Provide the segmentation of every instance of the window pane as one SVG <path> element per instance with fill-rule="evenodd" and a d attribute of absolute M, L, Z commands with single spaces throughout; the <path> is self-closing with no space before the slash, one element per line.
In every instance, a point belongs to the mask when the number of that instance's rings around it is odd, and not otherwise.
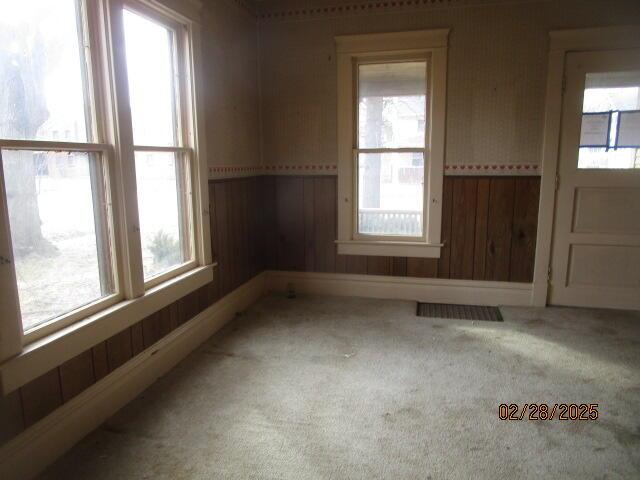
<path fill-rule="evenodd" d="M 98 159 L 93 154 L 19 151 L 2 150 L 2 157 L 11 233 L 24 331 L 91 302 L 114 292 L 104 197 Z"/>
<path fill-rule="evenodd" d="M 618 135 L 619 122 L 626 122 L 633 121 L 636 116 L 628 113 L 621 116 L 619 112 L 626 112 L 640 109 L 640 71 L 631 72 L 590 73 L 586 75 L 583 105 L 583 113 L 588 113 L 592 115 L 583 115 L 581 135 L 581 145 L 591 145 L 579 148 L 578 168 L 585 169 L 629 169 L 640 168 L 640 148 L 615 148 Z M 634 136 L 640 137 L 640 129 Z M 593 145 L 607 145 L 604 147 L 598 147 Z"/>
<path fill-rule="evenodd" d="M 161 25 L 128 10 L 124 10 L 124 21 L 128 78 L 134 141 L 135 145 L 164 146 L 176 146 L 176 113 L 173 65 L 173 32 Z"/>
<path fill-rule="evenodd" d="M 183 185 L 187 184 L 184 178 L 184 161 L 174 153 L 136 152 L 136 172 L 144 272 L 145 280 L 186 262 L 191 259 L 191 231 L 188 212 L 189 210 Z"/>
<path fill-rule="evenodd" d="M 424 159 L 422 153 L 395 153 L 373 154 L 359 154 L 358 230 L 360 234 L 383 235 L 396 235 L 418 237 L 422 236 L 423 226 L 423 203 Z"/>
<path fill-rule="evenodd" d="M 359 65 L 359 148 L 382 148 L 415 147 L 421 148 L 425 146 L 426 98 L 426 62 L 405 62 L 397 63 Z"/>
<path fill-rule="evenodd" d="M 88 125 L 89 117 L 86 113 L 86 83 L 82 43 L 79 25 L 79 5 L 77 0 L 0 0 L 0 138 L 10 139 L 68 141 L 84 142 L 90 138 Z"/>

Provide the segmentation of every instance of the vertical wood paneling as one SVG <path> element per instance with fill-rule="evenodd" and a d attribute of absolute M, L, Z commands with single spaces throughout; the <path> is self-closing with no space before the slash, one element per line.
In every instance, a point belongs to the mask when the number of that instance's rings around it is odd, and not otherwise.
<path fill-rule="evenodd" d="M 392 257 L 392 276 L 407 276 L 407 258 L 403 257 Z"/>
<path fill-rule="evenodd" d="M 216 212 L 215 189 L 215 184 L 210 182 L 208 186 L 209 194 L 209 222 L 211 246 L 212 259 L 214 263 L 218 262 L 219 253 L 218 252 L 219 245 L 218 244 L 218 229 L 216 225 Z M 214 285 L 216 289 L 219 289 L 220 285 L 219 277 L 220 273 L 220 268 L 215 267 L 213 271 L 213 275 L 215 281 Z M 216 299 L 219 294 L 218 291 L 215 291 Z"/>
<path fill-rule="evenodd" d="M 276 177 L 276 210 L 278 234 L 278 270 L 304 271 L 305 263 L 304 240 L 304 218 L 303 191 L 303 179 L 299 177 Z"/>
<path fill-rule="evenodd" d="M 218 276 L 214 272 L 213 280 L 207 285 L 208 289 L 209 304 L 213 304 L 213 303 L 217 302 L 220 297 L 219 286 L 219 281 Z"/>
<path fill-rule="evenodd" d="M 215 212 L 216 208 L 215 193 L 215 183 L 209 183 L 208 186 L 209 210 L 209 223 L 211 246 L 212 259 L 216 261 L 218 252 L 217 239 L 216 216 Z"/>
<path fill-rule="evenodd" d="M 126 329 L 110 338 L 106 341 L 107 347 L 107 353 L 109 369 L 110 372 L 122 365 L 132 358 L 132 345 L 130 329 Z"/>
<path fill-rule="evenodd" d="M 336 272 L 336 246 L 335 241 L 337 237 L 337 182 L 335 177 L 319 177 L 315 179 L 313 220 L 315 225 L 315 271 L 322 272 Z"/>
<path fill-rule="evenodd" d="M 214 189 L 215 193 L 215 213 L 216 217 L 215 226 L 215 235 L 217 246 L 217 257 L 221 296 L 225 295 L 231 291 L 231 280 L 229 264 L 230 260 L 229 231 L 227 217 L 227 182 L 217 182 Z"/>
<path fill-rule="evenodd" d="M 161 338 L 160 325 L 160 311 L 159 311 L 143 319 L 142 323 L 143 325 L 143 332 L 144 344 L 145 348 L 148 348 L 155 343 Z"/>
<path fill-rule="evenodd" d="M 287 177 L 264 177 L 262 183 L 263 197 L 282 195 L 277 202 L 278 220 L 276 228 L 281 241 L 279 246 L 282 263 L 276 266 L 281 270 L 299 270 L 303 264 L 306 271 L 364 274 L 369 273 L 429 278 L 454 278 L 461 279 L 530 281 L 535 251 L 535 236 L 539 190 L 539 178 L 490 177 L 444 177 L 443 189 L 442 240 L 444 244 L 439 259 L 419 258 L 394 258 L 389 261 L 356 256 L 337 255 L 335 245 L 337 218 L 336 177 L 295 178 Z M 304 237 L 301 247 L 293 252 L 285 249 L 292 239 Z M 514 195 L 516 181 L 520 182 L 517 190 L 518 198 Z M 292 209 L 291 204 L 296 198 L 298 207 Z M 310 198 L 313 190 L 313 209 Z M 513 224 L 514 215 L 519 219 Z M 309 241 L 313 231 L 313 242 Z M 514 231 L 512 245 L 512 227 Z"/>
<path fill-rule="evenodd" d="M 277 261 L 278 241 L 278 230 L 276 208 L 276 177 L 270 176 L 266 176 L 261 178 L 261 184 L 262 188 L 261 197 L 262 201 L 261 214 L 264 218 L 263 232 L 265 244 L 264 250 L 265 260 L 265 268 L 269 270 L 276 270 L 278 267 Z"/>
<path fill-rule="evenodd" d="M 64 403 L 74 397 L 93 384 L 95 381 L 92 351 L 88 350 L 64 363 L 60 367 L 60 378 L 62 397 Z"/>
<path fill-rule="evenodd" d="M 492 178 L 489 205 L 489 213 L 487 229 L 487 246 L 485 280 L 508 281 L 510 273 L 511 237 L 513 221 L 515 180 L 511 178 Z"/>
<path fill-rule="evenodd" d="M 242 179 L 237 182 L 236 196 L 235 201 L 236 213 L 238 217 L 238 222 L 236 234 L 234 241 L 238 246 L 239 267 L 238 282 L 235 286 L 236 288 L 244 283 L 248 280 L 250 275 L 249 258 L 249 246 L 247 234 L 248 228 L 248 207 L 247 203 L 248 197 L 247 191 L 248 179 Z"/>
<path fill-rule="evenodd" d="M 453 177 L 444 177 L 443 186 L 442 213 L 442 221 L 441 240 L 444 245 L 441 250 L 441 254 L 438 263 L 438 278 L 450 278 L 450 272 L 451 241 L 452 225 Z"/>
<path fill-rule="evenodd" d="M 52 412 L 62 404 L 62 397 L 59 370 L 57 367 L 24 385 L 20 390 L 25 428 L 29 427 Z"/>
<path fill-rule="evenodd" d="M 198 304 L 198 314 L 204 310 L 209 307 L 212 303 L 209 297 L 209 286 L 208 284 L 202 287 L 197 290 Z"/>
<path fill-rule="evenodd" d="M 0 395 L 0 446 L 4 443 L 20 433 L 24 430 L 22 407 L 19 389 L 4 396 Z"/>
<path fill-rule="evenodd" d="M 538 177 L 522 177 L 515 180 L 514 218 L 513 223 L 510 268 L 510 281 L 519 282 L 531 282 L 533 278 L 533 271 L 535 254 L 537 227 L 540 181 Z"/>
<path fill-rule="evenodd" d="M 161 310 L 157 313 L 158 317 L 158 321 L 160 338 L 162 338 L 168 334 L 172 331 L 171 317 L 170 306 L 167 306 Z"/>
<path fill-rule="evenodd" d="M 169 319 L 170 317 L 171 330 L 175 330 L 178 327 L 180 318 L 180 309 L 179 302 L 173 302 L 169 307 Z"/>
<path fill-rule="evenodd" d="M 346 255 L 346 273 L 357 274 L 367 274 L 367 256 Z"/>
<path fill-rule="evenodd" d="M 106 376 L 109 372 L 108 358 L 107 351 L 106 342 L 102 342 L 92 348 L 93 361 L 94 369 L 94 374 L 96 381 L 101 379 Z"/>
<path fill-rule="evenodd" d="M 450 278 L 459 279 L 468 279 L 473 277 L 474 257 L 477 190 L 477 178 L 454 178 L 453 183 L 450 264 Z"/>
<path fill-rule="evenodd" d="M 305 264 L 305 271 L 318 271 L 315 266 L 316 246 L 315 229 L 316 231 L 315 206 L 315 179 L 312 177 L 307 177 L 303 179 L 303 199 L 302 199 L 304 211 L 304 242 Z M 321 224 L 318 228 L 324 228 Z"/>
<path fill-rule="evenodd" d="M 178 324 L 181 325 L 185 323 L 194 317 L 198 312 L 198 292 L 196 291 L 189 294 L 182 298 L 178 302 Z"/>
<path fill-rule="evenodd" d="M 491 181 L 489 178 L 478 178 L 476 208 L 475 234 L 474 241 L 474 257 L 473 280 L 483 280 L 485 277 L 485 266 L 487 246 L 487 228 L 489 208 L 489 200 Z"/>
<path fill-rule="evenodd" d="M 339 273 L 347 273 L 347 256 L 345 255 L 338 255 L 337 252 L 337 248 L 336 251 L 336 272 Z"/>
<path fill-rule="evenodd" d="M 230 196 L 227 202 L 227 221 L 229 232 L 230 255 L 227 260 L 230 273 L 231 291 L 241 286 L 246 275 L 247 261 L 247 252 L 244 244 L 246 240 L 244 233 L 245 217 L 246 212 L 245 209 L 246 203 L 243 197 L 244 190 L 243 185 L 244 179 L 235 179 L 228 182 L 227 188 L 229 192 Z"/>
<path fill-rule="evenodd" d="M 143 328 L 143 320 L 135 324 L 130 328 L 131 332 L 132 346 L 132 352 L 133 356 L 137 355 L 145 349 L 144 341 Z"/>
<path fill-rule="evenodd" d="M 408 257 L 406 264 L 407 276 L 411 277 L 430 278 L 436 278 L 438 275 L 438 259 L 434 258 L 420 258 Z"/>
<path fill-rule="evenodd" d="M 260 177 L 253 177 L 248 179 L 247 194 L 247 217 L 248 221 L 247 238 L 249 261 L 249 274 L 251 278 L 261 272 L 264 268 L 264 257 L 265 237 L 263 233 L 263 217 L 262 213 Z"/>
<path fill-rule="evenodd" d="M 228 253 L 228 260 L 225 268 L 228 270 L 229 282 L 229 291 L 233 291 L 238 284 L 238 276 L 240 271 L 239 245 L 235 242 L 239 220 L 237 214 L 237 205 L 236 201 L 237 187 L 237 180 L 234 179 L 227 182 L 227 193 L 228 197 L 226 202 L 227 212 L 226 216 L 227 220 L 226 231 L 227 229 Z M 185 314 L 183 321 L 187 320 Z"/>
<path fill-rule="evenodd" d="M 366 256 L 367 262 L 367 274 L 372 275 L 392 275 L 392 257 L 376 256 Z"/>

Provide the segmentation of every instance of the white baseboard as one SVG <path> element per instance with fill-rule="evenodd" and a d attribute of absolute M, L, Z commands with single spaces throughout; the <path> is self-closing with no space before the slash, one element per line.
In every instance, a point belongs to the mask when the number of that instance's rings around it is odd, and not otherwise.
<path fill-rule="evenodd" d="M 0 478 L 7 480 L 32 478 L 84 437 L 138 395 L 201 344 L 239 312 L 246 309 L 263 295 L 265 286 L 265 273 L 263 272 L 220 300 L 137 356 L 104 378 L 4 445 L 0 449 Z"/>
<path fill-rule="evenodd" d="M 496 306 L 500 305 L 529 306 L 532 300 L 532 284 L 507 282 L 480 281 L 384 276 L 324 273 L 267 271 L 266 286 L 267 291 L 286 291 L 290 284 L 296 292 L 387 299 L 395 299 L 439 303 Z"/>

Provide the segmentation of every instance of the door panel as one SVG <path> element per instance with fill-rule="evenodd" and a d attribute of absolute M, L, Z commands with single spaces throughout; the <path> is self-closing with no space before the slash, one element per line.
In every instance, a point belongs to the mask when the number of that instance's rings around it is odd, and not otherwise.
<path fill-rule="evenodd" d="M 550 297 L 550 304 L 615 308 L 640 309 L 640 145 L 633 145 L 633 141 L 624 143 L 630 148 L 620 148 L 620 131 L 624 132 L 626 138 L 633 139 L 636 134 L 634 123 L 629 121 L 640 108 L 640 50 L 620 50 L 608 52 L 584 52 L 567 54 L 566 69 L 566 87 L 563 99 L 563 113 L 552 255 Z"/>
<path fill-rule="evenodd" d="M 640 233 L 640 188 L 581 187 L 580 187 L 576 189 L 573 232 L 578 233 L 587 233 L 636 234 Z M 611 212 L 627 212 L 623 215 L 612 215 Z"/>

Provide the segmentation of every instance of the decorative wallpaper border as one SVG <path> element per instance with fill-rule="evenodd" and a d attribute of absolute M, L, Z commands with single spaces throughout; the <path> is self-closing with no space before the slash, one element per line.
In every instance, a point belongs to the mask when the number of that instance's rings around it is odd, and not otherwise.
<path fill-rule="evenodd" d="M 256 16 L 259 22 L 282 21 L 296 21 L 327 17 L 333 17 L 345 15 L 355 15 L 375 13 L 383 13 L 389 11 L 401 11 L 431 8 L 440 8 L 452 6 L 468 6 L 479 5 L 525 3 L 547 2 L 551 0 L 367 0 L 361 0 L 348 3 L 337 3 L 333 5 L 320 5 L 316 6 L 280 8 L 271 8 L 267 5 L 258 5 Z"/>
<path fill-rule="evenodd" d="M 286 165 L 264 165 L 264 174 L 269 175 L 277 175 L 288 174 L 297 175 L 301 174 L 316 175 L 337 175 L 337 164 L 316 165 L 294 164 Z"/>
<path fill-rule="evenodd" d="M 524 176 L 541 175 L 539 165 L 535 164 L 453 164 L 451 165 L 445 165 L 445 175 L 467 175 L 471 176 L 486 175 Z"/>
<path fill-rule="evenodd" d="M 413 8 L 418 7 L 434 5 L 445 5 L 454 3 L 458 3 L 462 0 L 397 0 L 377 1 L 364 1 L 324 6 L 301 8 L 294 8 L 286 10 L 260 11 L 257 16 L 260 21 L 285 20 L 296 20 L 307 19 L 322 16 L 331 16 L 347 14 L 355 14 L 368 13 L 393 9 Z"/>
<path fill-rule="evenodd" d="M 266 175 L 337 175 L 337 165 L 289 164 L 281 164 L 277 165 L 232 166 L 209 166 L 209 179 L 237 178 L 242 177 Z"/>
<path fill-rule="evenodd" d="M 212 179 L 235 178 L 242 177 L 257 176 L 262 175 L 263 167 L 260 165 L 254 165 L 250 166 L 209 166 L 208 171 L 208 176 L 210 180 Z"/>
<path fill-rule="evenodd" d="M 321 165 L 309 164 L 278 164 L 274 165 L 230 166 L 209 166 L 209 180 L 267 175 L 337 175 L 338 169 L 336 164 L 325 164 Z M 457 176 L 461 175 L 476 176 L 488 175 L 493 176 L 501 175 L 508 176 L 537 176 L 541 174 L 539 165 L 533 164 L 456 164 L 445 166 L 445 176 Z"/>

